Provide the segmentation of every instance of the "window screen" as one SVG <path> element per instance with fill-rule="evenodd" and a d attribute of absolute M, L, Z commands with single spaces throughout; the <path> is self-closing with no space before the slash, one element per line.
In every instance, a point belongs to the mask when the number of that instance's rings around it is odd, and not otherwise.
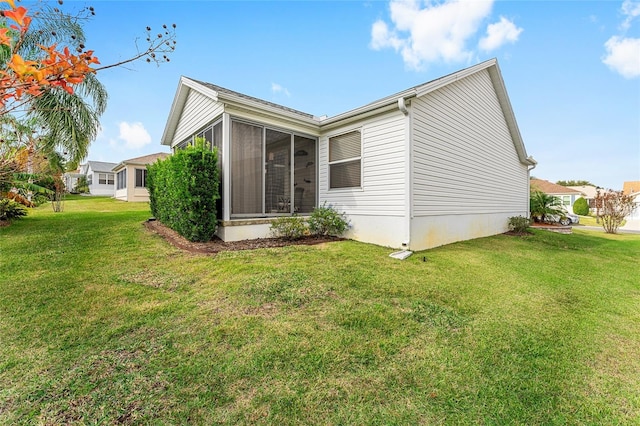
<path fill-rule="evenodd" d="M 355 131 L 329 138 L 329 184 L 331 189 L 361 187 L 361 131 Z"/>

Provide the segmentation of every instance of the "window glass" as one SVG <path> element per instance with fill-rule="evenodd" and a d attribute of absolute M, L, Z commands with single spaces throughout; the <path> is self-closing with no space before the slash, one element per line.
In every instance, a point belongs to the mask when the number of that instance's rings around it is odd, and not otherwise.
<path fill-rule="evenodd" d="M 361 131 L 354 131 L 345 134 L 336 136 L 329 138 L 329 184 L 331 189 L 361 187 Z"/>
<path fill-rule="evenodd" d="M 138 187 L 145 187 L 146 185 L 146 176 L 147 170 L 145 169 L 135 169 L 136 174 L 135 179 L 135 186 Z"/>
<path fill-rule="evenodd" d="M 316 140 L 296 135 L 294 137 L 294 213 L 311 213 L 316 206 Z"/>
<path fill-rule="evenodd" d="M 267 128 L 265 138 L 265 213 L 291 213 L 292 208 L 291 203 L 291 163 L 290 159 L 291 149 L 291 134 L 281 132 Z"/>
<path fill-rule="evenodd" d="M 126 169 L 123 169 L 117 173 L 117 183 L 116 187 L 118 190 L 126 188 Z"/>
<path fill-rule="evenodd" d="M 262 214 L 264 162 L 262 157 L 263 143 L 263 128 L 245 123 L 233 121 L 231 128 L 231 214 Z"/>

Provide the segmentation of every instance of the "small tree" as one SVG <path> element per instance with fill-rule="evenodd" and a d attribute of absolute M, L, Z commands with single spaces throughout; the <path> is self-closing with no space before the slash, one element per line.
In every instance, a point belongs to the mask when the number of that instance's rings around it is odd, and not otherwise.
<path fill-rule="evenodd" d="M 530 213 L 535 222 L 544 222 L 547 216 L 556 215 L 563 217 L 565 214 L 562 208 L 561 200 L 557 197 L 550 195 L 538 190 L 533 190 L 530 195 Z"/>
<path fill-rule="evenodd" d="M 632 213 L 636 207 L 633 196 L 626 195 L 621 191 L 607 190 L 602 192 L 599 191 L 596 198 L 596 203 L 599 207 L 599 213 L 605 232 L 615 234 L 625 217 Z"/>
<path fill-rule="evenodd" d="M 573 212 L 578 215 L 585 216 L 589 214 L 589 206 L 587 200 L 581 197 L 574 202 L 573 207 Z"/>

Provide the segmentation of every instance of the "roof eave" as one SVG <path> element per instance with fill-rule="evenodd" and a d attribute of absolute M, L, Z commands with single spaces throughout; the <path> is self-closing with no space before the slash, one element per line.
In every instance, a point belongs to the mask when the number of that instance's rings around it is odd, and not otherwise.
<path fill-rule="evenodd" d="M 172 104 L 164 131 L 161 140 L 161 145 L 171 146 L 172 139 L 178 124 L 178 122 L 187 99 L 190 90 L 195 89 L 210 97 L 215 100 L 217 100 L 218 93 L 184 76 L 181 76 Z"/>

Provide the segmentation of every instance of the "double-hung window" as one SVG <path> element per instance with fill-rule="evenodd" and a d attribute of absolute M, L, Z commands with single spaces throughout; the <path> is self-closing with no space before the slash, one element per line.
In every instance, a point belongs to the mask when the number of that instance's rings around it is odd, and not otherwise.
<path fill-rule="evenodd" d="M 329 138 L 329 189 L 354 188 L 360 188 L 362 185 L 362 178 L 361 155 L 362 151 L 361 132 L 358 130 Z"/>
<path fill-rule="evenodd" d="M 147 170 L 145 169 L 135 169 L 136 176 L 135 177 L 135 187 L 145 187 L 146 185 L 146 178 Z"/>
<path fill-rule="evenodd" d="M 99 176 L 99 184 L 104 185 L 113 185 L 114 183 L 114 178 L 113 174 L 101 173 L 97 176 Z"/>

